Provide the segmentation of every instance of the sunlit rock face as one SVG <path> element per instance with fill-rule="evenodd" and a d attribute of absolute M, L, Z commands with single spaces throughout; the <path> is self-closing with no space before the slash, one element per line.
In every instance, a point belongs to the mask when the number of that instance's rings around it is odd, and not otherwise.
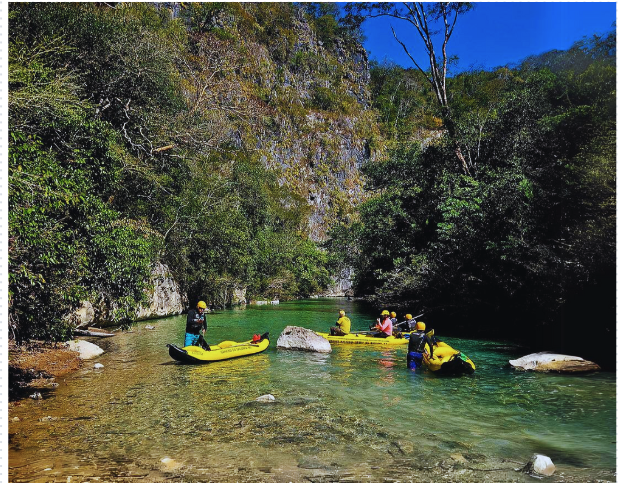
<path fill-rule="evenodd" d="M 174 280 L 168 267 L 158 262 L 153 267 L 149 287 L 148 304 L 144 307 L 139 307 L 135 320 L 142 320 L 169 316 L 181 314 L 186 309 L 187 298 L 181 291 L 178 283 Z M 112 323 L 111 317 L 117 306 L 110 298 L 105 296 L 98 302 L 82 301 L 80 307 L 67 317 L 77 329 L 85 329 L 92 325 L 104 325 Z"/>
<path fill-rule="evenodd" d="M 149 300 L 149 304 L 146 308 L 140 307 L 137 314 L 137 320 L 156 318 L 180 314 L 184 311 L 186 298 L 182 294 L 178 284 L 173 278 L 167 266 L 161 263 L 157 263 L 153 268 L 151 277 L 153 288 Z"/>
<path fill-rule="evenodd" d="M 600 368 L 596 363 L 585 360 L 580 357 L 571 356 L 546 352 L 541 352 L 528 355 L 515 360 L 509 360 L 509 362 L 514 368 L 525 371 L 533 371 L 550 372 L 552 371 L 570 373 L 587 372 L 600 370 Z"/>
<path fill-rule="evenodd" d="M 327 353 L 331 353 L 331 346 L 329 341 L 310 330 L 304 328 L 293 326 L 287 326 L 278 338 L 277 344 L 277 348 L 285 349 Z"/>

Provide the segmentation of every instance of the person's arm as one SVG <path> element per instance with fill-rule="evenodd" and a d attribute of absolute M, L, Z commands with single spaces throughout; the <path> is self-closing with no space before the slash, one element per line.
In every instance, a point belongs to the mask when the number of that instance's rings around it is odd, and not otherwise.
<path fill-rule="evenodd" d="M 429 336 L 425 336 L 426 342 L 429 346 L 430 352 L 430 356 L 432 359 L 433 355 L 433 347 L 434 345 L 430 337 Z"/>

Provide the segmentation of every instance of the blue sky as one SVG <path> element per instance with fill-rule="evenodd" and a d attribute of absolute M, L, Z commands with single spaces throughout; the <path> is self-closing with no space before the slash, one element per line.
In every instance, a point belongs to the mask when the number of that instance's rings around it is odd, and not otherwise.
<path fill-rule="evenodd" d="M 530 55 L 542 53 L 554 49 L 566 50 L 577 40 L 595 33 L 602 34 L 611 30 L 616 18 L 616 2 L 477 2 L 474 9 L 459 18 L 453 35 L 448 44 L 448 55 L 459 55 L 458 72 L 472 67 L 488 69 L 520 61 Z M 422 42 L 414 28 L 404 21 L 386 18 L 368 19 L 363 26 L 367 40 L 363 43 L 372 58 L 381 61 L 386 58 L 406 67 L 414 67 L 392 34 L 390 24 L 394 26 L 400 39 L 408 45 L 412 54 L 425 70 L 429 66 Z M 441 55 L 441 50 L 436 48 L 437 55 Z"/>

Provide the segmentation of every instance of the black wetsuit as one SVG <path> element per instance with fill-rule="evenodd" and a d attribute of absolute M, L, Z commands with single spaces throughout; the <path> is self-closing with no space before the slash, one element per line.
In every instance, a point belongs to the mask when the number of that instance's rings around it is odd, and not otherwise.
<path fill-rule="evenodd" d="M 430 352 L 432 355 L 434 344 L 430 337 L 423 331 L 418 331 L 410 334 L 407 358 L 407 364 L 410 369 L 415 369 L 421 366 L 422 362 L 423 354 L 426 349 L 426 344 L 429 345 Z"/>
<path fill-rule="evenodd" d="M 201 313 L 195 309 L 191 309 L 188 313 L 187 318 L 186 333 L 198 335 L 203 330 L 207 330 L 206 315 Z"/>
<path fill-rule="evenodd" d="M 188 313 L 187 318 L 186 331 L 184 343 L 184 346 L 196 345 L 200 344 L 205 349 L 207 345 L 202 337 L 200 333 L 203 330 L 207 330 L 207 325 L 205 313 L 201 314 L 197 309 L 191 309 Z"/>

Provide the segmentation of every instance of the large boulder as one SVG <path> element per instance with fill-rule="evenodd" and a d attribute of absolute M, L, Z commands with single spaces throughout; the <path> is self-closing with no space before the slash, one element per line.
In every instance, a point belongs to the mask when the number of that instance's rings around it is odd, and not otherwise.
<path fill-rule="evenodd" d="M 538 371 L 547 372 L 552 371 L 573 373 L 584 372 L 588 372 L 600 370 L 600 367 L 595 363 L 579 357 L 565 355 L 546 352 L 541 352 L 528 355 L 515 360 L 509 360 L 510 365 L 517 369 L 525 371 Z"/>
<path fill-rule="evenodd" d="M 87 341 L 81 340 L 73 340 L 67 342 L 68 348 L 72 351 L 79 353 L 80 359 L 86 360 L 94 358 L 105 352 L 103 349 L 96 345 Z"/>
<path fill-rule="evenodd" d="M 287 326 L 280 335 L 277 342 L 277 348 L 327 353 L 331 353 L 331 346 L 329 341 L 310 330 L 301 327 L 293 326 Z"/>

